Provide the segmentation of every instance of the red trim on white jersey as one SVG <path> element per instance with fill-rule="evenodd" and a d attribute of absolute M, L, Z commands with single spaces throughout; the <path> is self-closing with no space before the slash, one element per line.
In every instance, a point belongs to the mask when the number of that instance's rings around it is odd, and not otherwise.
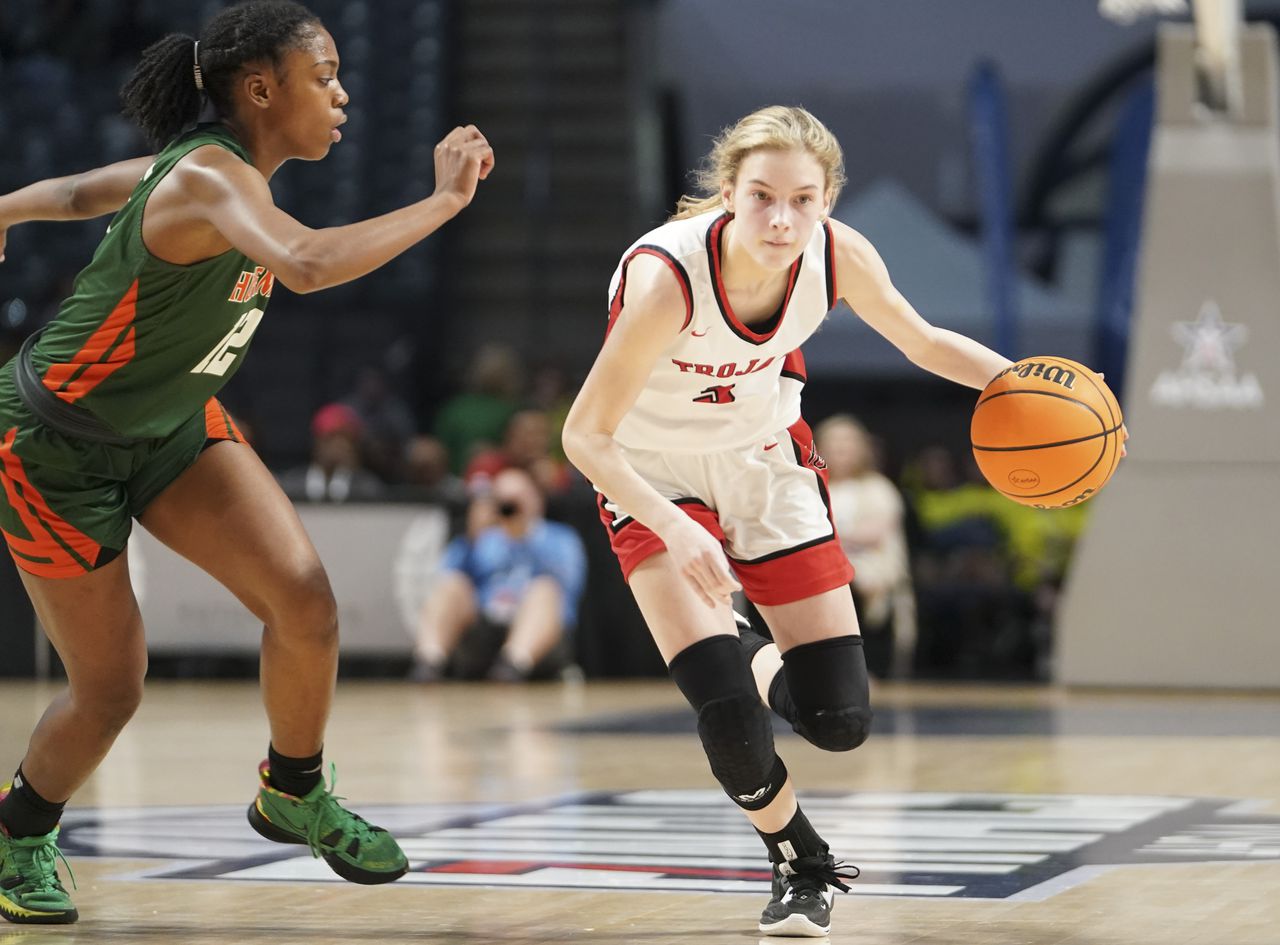
<path fill-rule="evenodd" d="M 802 351 L 797 349 L 785 355 L 781 372 L 781 376 L 790 378 L 803 384 L 807 382 L 807 372 Z"/>
<path fill-rule="evenodd" d="M 715 220 L 707 232 L 706 244 L 714 296 L 725 322 L 736 335 L 744 340 L 757 345 L 765 343 L 775 335 L 781 326 L 794 290 L 803 259 L 803 252 L 790 267 L 784 298 L 776 314 L 764 322 L 769 327 L 764 331 L 757 331 L 742 322 L 733 310 L 728 298 L 723 281 L 720 243 L 724 229 L 731 218 L 727 213 Z"/>
<path fill-rule="evenodd" d="M 636 256 L 645 254 L 654 256 L 666 264 L 677 278 L 685 301 L 686 313 L 681 332 L 687 328 L 693 317 L 693 300 L 689 277 L 681 263 L 666 250 L 661 247 L 650 245 L 641 245 L 629 253 L 622 262 L 618 285 L 610 304 L 609 318 L 605 335 L 606 339 L 623 307 L 627 267 Z"/>

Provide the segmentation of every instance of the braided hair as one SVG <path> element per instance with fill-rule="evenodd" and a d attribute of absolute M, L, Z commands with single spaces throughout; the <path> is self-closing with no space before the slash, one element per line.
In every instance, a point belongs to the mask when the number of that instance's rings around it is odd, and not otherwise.
<path fill-rule="evenodd" d="M 198 46 L 194 37 L 183 34 L 169 34 L 145 50 L 138 65 L 121 90 L 124 114 L 136 122 L 151 143 L 159 149 L 199 119 L 204 94 L 221 116 L 233 113 L 233 88 L 241 67 L 252 62 L 268 62 L 278 68 L 287 52 L 298 47 L 322 27 L 318 17 L 302 5 L 291 0 L 245 0 L 216 14 L 201 30 Z"/>

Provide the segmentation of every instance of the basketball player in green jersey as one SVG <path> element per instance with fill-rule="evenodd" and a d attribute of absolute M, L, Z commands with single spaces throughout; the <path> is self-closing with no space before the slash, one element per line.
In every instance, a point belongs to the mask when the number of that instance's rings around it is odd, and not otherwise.
<path fill-rule="evenodd" d="M 392 213 L 342 227 L 311 230 L 275 207 L 266 181 L 289 158 L 320 160 L 339 139 L 346 103 L 334 41 L 313 13 L 285 0 L 251 0 L 217 14 L 198 41 L 173 34 L 149 48 L 123 92 L 126 111 L 161 149 L 157 155 L 33 185 L 0 198 L 0 259 L 8 226 L 28 220 L 86 219 L 117 210 L 99 247 L 52 324 L 0 371 L 0 525 L 38 615 L 66 668 L 69 686 L 44 712 L 12 783 L 0 789 L 0 914 L 17 923 L 69 923 L 78 915 L 56 872 L 58 823 L 64 803 L 90 776 L 138 705 L 147 664 L 143 627 L 124 552 L 133 517 L 163 542 L 225 584 L 264 624 L 260 675 L 272 741 L 248 818 L 258 833 L 278 842 L 305 844 L 342 876 L 357 883 L 386 883 L 405 873 L 408 861 L 391 835 L 340 806 L 323 779 L 321 752 L 338 660 L 336 607 L 326 574 L 291 505 L 214 397 L 240 365 L 277 280 L 294 291 L 308 292 L 343 283 L 375 270 L 437 229 L 466 206 L 494 164 L 491 149 L 475 127 L 455 128 L 435 149 L 436 190 L 430 197 Z"/>

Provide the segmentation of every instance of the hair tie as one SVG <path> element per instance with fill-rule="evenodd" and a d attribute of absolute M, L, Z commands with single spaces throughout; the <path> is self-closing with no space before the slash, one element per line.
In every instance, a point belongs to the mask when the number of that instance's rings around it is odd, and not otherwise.
<path fill-rule="evenodd" d="M 198 51 L 199 41 L 195 40 L 193 50 L 193 70 L 195 85 L 198 91 L 203 92 L 204 88 L 202 73 L 198 57 Z"/>

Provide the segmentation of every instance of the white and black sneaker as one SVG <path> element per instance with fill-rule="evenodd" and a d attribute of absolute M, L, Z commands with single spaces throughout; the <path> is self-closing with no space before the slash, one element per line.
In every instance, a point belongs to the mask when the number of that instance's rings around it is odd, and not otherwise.
<path fill-rule="evenodd" d="M 766 935 L 796 937 L 824 937 L 830 932 L 834 892 L 831 886 L 848 893 L 850 887 L 841 880 L 858 878 L 858 868 L 837 862 L 828 854 L 795 859 L 782 866 L 776 863 L 773 868 L 772 899 L 761 915 L 759 930 Z M 852 870 L 842 874 L 839 870 Z"/>

